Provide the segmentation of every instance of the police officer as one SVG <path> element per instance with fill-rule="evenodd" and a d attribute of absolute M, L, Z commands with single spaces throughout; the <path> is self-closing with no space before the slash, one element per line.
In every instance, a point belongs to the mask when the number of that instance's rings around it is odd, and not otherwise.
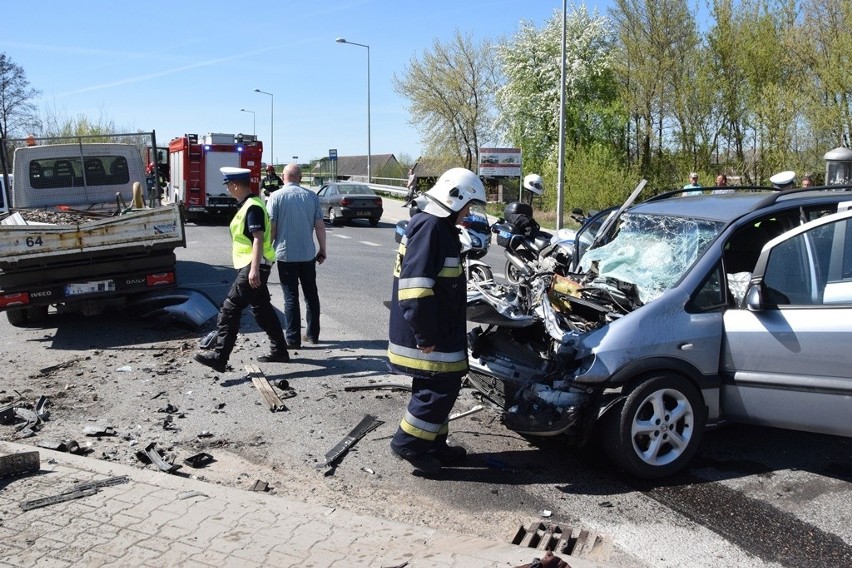
<path fill-rule="evenodd" d="M 790 189 L 794 187 L 795 179 L 795 171 L 782 171 L 771 176 L 769 181 L 775 189 L 782 190 Z"/>
<path fill-rule="evenodd" d="M 388 360 L 395 371 L 412 376 L 412 394 L 406 411 L 390 445 L 393 453 L 423 473 L 433 475 L 439 473 L 442 466 L 460 463 L 467 457 L 464 447 L 447 445 L 448 418 L 461 387 L 461 379 L 468 371 L 466 341 L 466 281 L 460 257 L 461 247 L 456 222 L 466 215 L 472 203 L 486 203 L 484 187 L 478 176 L 465 168 L 452 168 L 443 174 L 431 189 L 415 200 L 420 209 L 410 220 L 398 251 L 394 274 L 389 330 Z"/>
<path fill-rule="evenodd" d="M 249 306 L 260 328 L 264 330 L 270 339 L 271 353 L 257 358 L 262 362 L 289 362 L 289 355 L 281 325 L 272 305 L 267 283 L 271 269 L 275 262 L 275 252 L 271 243 L 271 227 L 266 209 L 260 198 L 252 194 L 250 186 L 250 169 L 223 167 L 221 171 L 229 194 L 238 201 L 238 210 L 230 224 L 233 263 L 238 272 L 235 280 L 219 312 L 215 341 L 208 350 L 195 353 L 194 360 L 219 372 L 227 370 L 227 363 L 236 341 L 242 311 Z"/>
<path fill-rule="evenodd" d="M 280 176 L 276 173 L 275 167 L 270 163 L 266 168 L 266 176 L 262 179 L 261 186 L 263 195 L 268 197 L 269 195 L 277 190 L 284 185 L 283 181 Z"/>

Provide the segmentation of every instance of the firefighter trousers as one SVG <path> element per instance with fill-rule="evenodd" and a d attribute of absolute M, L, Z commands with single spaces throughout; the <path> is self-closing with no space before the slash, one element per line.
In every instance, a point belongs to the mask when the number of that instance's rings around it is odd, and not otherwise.
<path fill-rule="evenodd" d="M 391 444 L 394 449 L 401 453 L 423 454 L 437 448 L 442 444 L 446 444 L 448 432 L 448 418 L 461 389 L 461 377 L 453 378 L 421 378 L 413 377 L 412 382 L 412 395 L 400 425 L 393 437 Z"/>

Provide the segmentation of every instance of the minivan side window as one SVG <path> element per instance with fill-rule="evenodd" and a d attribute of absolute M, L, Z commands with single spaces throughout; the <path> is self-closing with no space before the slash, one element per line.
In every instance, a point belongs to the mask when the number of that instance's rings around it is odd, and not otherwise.
<path fill-rule="evenodd" d="M 767 292 L 767 303 L 771 305 L 814 305 L 852 303 L 852 227 L 846 219 L 835 223 L 819 226 L 782 242 L 770 251 L 763 282 Z"/>

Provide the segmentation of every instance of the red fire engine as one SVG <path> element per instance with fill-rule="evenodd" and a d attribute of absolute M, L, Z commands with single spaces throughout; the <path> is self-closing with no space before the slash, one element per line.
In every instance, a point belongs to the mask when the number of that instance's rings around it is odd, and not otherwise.
<path fill-rule="evenodd" d="M 210 133 L 200 139 L 197 134 L 188 134 L 173 139 L 169 144 L 170 184 L 168 197 L 182 204 L 188 219 L 194 219 L 205 215 L 231 213 L 235 212 L 237 203 L 228 193 L 222 182 L 223 177 L 219 168 L 229 166 L 251 169 L 251 192 L 258 196 L 261 174 L 262 142 L 258 141 L 254 135 Z"/>

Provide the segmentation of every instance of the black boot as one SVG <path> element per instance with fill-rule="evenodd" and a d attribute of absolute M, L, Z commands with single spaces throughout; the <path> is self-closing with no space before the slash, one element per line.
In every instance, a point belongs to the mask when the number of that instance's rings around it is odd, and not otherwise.
<path fill-rule="evenodd" d="M 193 359 L 201 364 L 211 368 L 218 372 L 225 372 L 227 369 L 227 361 L 223 361 L 212 351 L 198 352 L 194 355 Z"/>

